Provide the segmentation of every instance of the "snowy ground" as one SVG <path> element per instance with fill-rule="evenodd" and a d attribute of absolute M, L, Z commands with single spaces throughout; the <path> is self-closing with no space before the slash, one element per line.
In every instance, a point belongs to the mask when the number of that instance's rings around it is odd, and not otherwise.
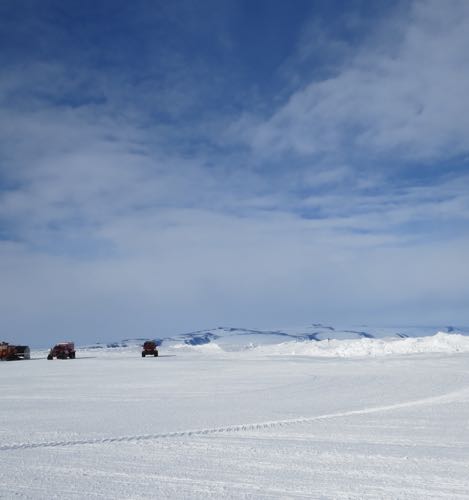
<path fill-rule="evenodd" d="M 428 339 L 332 341 L 270 345 L 229 353 L 215 345 L 162 348 L 160 358 L 141 358 L 137 348 L 79 351 L 76 360 L 34 360 L 0 363 L 0 498 L 350 498 L 469 499 L 469 339 L 460 335 L 441 335 Z M 319 357 L 318 348 L 329 354 Z"/>

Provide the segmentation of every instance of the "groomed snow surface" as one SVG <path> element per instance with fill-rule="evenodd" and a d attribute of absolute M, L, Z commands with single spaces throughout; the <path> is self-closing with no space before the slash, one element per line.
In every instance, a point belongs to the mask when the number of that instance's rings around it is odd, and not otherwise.
<path fill-rule="evenodd" d="M 367 338 L 345 339 L 272 341 L 273 332 L 264 343 L 260 332 L 245 333 L 242 344 L 224 336 L 201 345 L 176 340 L 162 344 L 159 358 L 141 358 L 139 346 L 77 350 L 77 359 L 46 361 L 44 352 L 34 352 L 32 361 L 0 362 L 0 498 L 66 499 L 71 498 L 169 498 L 180 499 L 231 498 L 406 499 L 469 499 L 469 337 L 445 333 L 419 338 Z"/>

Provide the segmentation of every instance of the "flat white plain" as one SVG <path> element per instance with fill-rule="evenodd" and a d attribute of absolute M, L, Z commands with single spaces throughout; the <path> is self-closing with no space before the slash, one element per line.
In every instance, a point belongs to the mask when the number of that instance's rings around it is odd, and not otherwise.
<path fill-rule="evenodd" d="M 0 498 L 333 498 L 346 499 L 379 498 L 469 498 L 469 338 L 458 335 L 439 334 L 425 339 L 368 339 L 315 342 L 294 342 L 226 352 L 215 343 L 204 346 L 162 346 L 160 358 L 141 358 L 138 347 L 80 350 L 76 360 L 44 360 L 44 352 L 34 352 L 32 361 L 0 363 Z"/>

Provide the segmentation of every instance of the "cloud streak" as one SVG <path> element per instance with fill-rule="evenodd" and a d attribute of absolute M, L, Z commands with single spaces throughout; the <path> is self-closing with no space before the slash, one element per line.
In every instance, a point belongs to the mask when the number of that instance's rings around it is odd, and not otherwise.
<path fill-rule="evenodd" d="M 376 34 L 373 39 L 356 54 L 345 61 L 335 75 L 325 80 L 311 82 L 289 97 L 288 101 L 266 121 L 258 123 L 252 118 L 252 125 L 246 132 L 252 146 L 268 155 L 286 151 L 293 151 L 305 155 L 319 155 L 337 153 L 340 159 L 348 154 L 371 155 L 372 159 L 392 153 L 401 158 L 428 160 L 445 158 L 450 150 L 452 155 L 465 154 L 468 149 L 469 110 L 465 95 L 469 80 L 466 49 L 468 41 L 469 9 L 466 2 L 454 1 L 444 4 L 434 1 L 414 2 L 408 19 L 402 19 L 384 27 L 385 33 Z M 389 39 L 391 30 L 400 36 Z"/>

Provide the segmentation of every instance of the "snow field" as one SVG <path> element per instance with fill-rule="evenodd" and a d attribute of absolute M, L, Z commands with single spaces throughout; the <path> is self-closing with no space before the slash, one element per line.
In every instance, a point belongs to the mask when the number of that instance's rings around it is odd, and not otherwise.
<path fill-rule="evenodd" d="M 174 349 L 158 358 L 140 359 L 138 349 L 91 351 L 74 360 L 0 363 L 0 386 L 2 397 L 0 409 L 0 498 L 354 498 L 469 498 L 469 353 L 421 353 L 417 356 L 388 354 L 344 358 L 264 352 L 262 347 L 236 353 L 198 346 L 189 351 Z"/>

